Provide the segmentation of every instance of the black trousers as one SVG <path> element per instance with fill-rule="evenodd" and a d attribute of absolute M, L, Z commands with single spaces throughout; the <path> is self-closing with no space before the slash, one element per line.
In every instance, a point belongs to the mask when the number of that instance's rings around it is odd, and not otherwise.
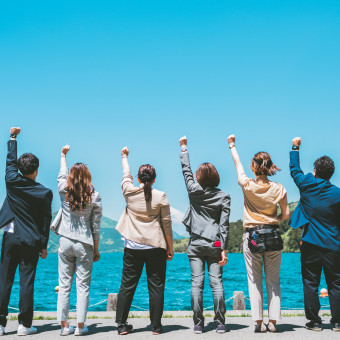
<path fill-rule="evenodd" d="M 18 317 L 19 323 L 24 325 L 26 327 L 31 327 L 33 318 L 34 290 L 34 283 L 37 265 L 39 257 L 39 249 L 22 244 L 14 235 L 15 234 L 5 232 L 3 237 L 0 266 L 0 323 L 4 328 L 7 322 L 8 306 L 12 287 L 17 267 L 19 266 L 20 284 L 20 297 L 19 306 L 20 312 Z"/>
<path fill-rule="evenodd" d="M 301 266 L 303 281 L 306 319 L 321 323 L 322 321 L 318 314 L 320 310 L 320 303 L 318 293 L 319 284 L 322 270 L 324 270 L 325 277 L 328 289 L 329 299 L 332 318 L 330 322 L 339 323 L 340 321 L 340 252 L 338 252 L 320 247 L 303 241 L 301 248 Z"/>
<path fill-rule="evenodd" d="M 137 250 L 126 248 L 125 247 L 123 261 L 123 270 L 120 290 L 118 296 L 116 316 L 116 322 L 118 325 L 126 323 L 131 306 L 134 294 L 145 263 L 146 267 L 146 271 L 149 294 L 149 306 L 151 323 L 153 327 L 159 327 L 161 324 L 161 320 L 163 312 L 164 302 L 164 293 L 166 274 L 166 263 L 167 253 L 164 249 L 158 248 L 142 250 Z"/>

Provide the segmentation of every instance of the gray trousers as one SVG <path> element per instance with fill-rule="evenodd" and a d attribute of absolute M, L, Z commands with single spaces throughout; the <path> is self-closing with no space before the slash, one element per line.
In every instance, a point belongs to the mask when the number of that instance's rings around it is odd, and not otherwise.
<path fill-rule="evenodd" d="M 194 324 L 200 326 L 204 327 L 203 302 L 203 295 L 205 272 L 205 263 L 207 263 L 209 274 L 210 285 L 213 293 L 214 308 L 215 316 L 214 321 L 216 325 L 221 324 L 225 325 L 225 316 L 226 310 L 225 303 L 224 290 L 222 278 L 222 268 L 218 263 L 221 259 L 221 249 L 212 246 L 212 242 L 202 239 L 191 239 L 188 251 L 188 256 L 190 261 L 192 282 L 191 287 L 191 303 L 194 315 L 193 314 Z"/>
<path fill-rule="evenodd" d="M 77 303 L 77 323 L 85 323 L 89 301 L 89 295 L 93 261 L 93 250 L 92 246 L 81 242 L 69 239 L 61 235 L 59 245 L 59 262 L 58 266 L 59 274 L 59 288 L 57 308 L 57 321 L 67 321 L 68 319 L 70 303 L 70 294 L 72 286 L 74 274 L 76 273 Z"/>
<path fill-rule="evenodd" d="M 263 289 L 262 285 L 263 279 L 262 267 L 264 266 L 265 279 L 266 283 L 269 317 L 270 320 L 277 320 L 281 319 L 281 301 L 280 278 L 280 270 L 282 254 L 282 251 L 271 251 L 255 254 L 251 252 L 248 246 L 248 241 L 249 233 L 245 232 L 243 238 L 243 249 L 246 267 L 247 271 L 249 292 L 251 308 L 253 320 L 263 320 Z"/>

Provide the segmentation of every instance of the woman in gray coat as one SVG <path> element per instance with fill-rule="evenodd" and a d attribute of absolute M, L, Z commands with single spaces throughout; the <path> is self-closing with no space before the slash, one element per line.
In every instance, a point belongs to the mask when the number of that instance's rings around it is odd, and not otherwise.
<path fill-rule="evenodd" d="M 61 165 L 58 177 L 58 189 L 62 206 L 55 220 L 52 225 L 52 229 L 61 236 L 59 244 L 59 288 L 57 310 L 57 318 L 61 323 L 61 335 L 68 335 L 74 332 L 77 335 L 84 335 L 88 333 L 88 329 L 85 324 L 87 311 L 88 307 L 92 268 L 93 262 L 100 260 L 100 255 L 98 250 L 99 242 L 99 236 L 102 213 L 101 197 L 94 189 L 91 179 L 91 175 L 86 165 L 82 163 L 78 163 L 74 164 L 69 173 L 67 168 L 66 155 L 70 149 L 69 145 L 62 147 L 61 158 Z M 78 324 L 76 329 L 69 325 L 68 320 L 70 301 L 70 295 L 74 274 L 76 271 L 77 299 L 77 322 Z"/>
<path fill-rule="evenodd" d="M 230 196 L 220 190 L 217 187 L 220 181 L 219 175 L 215 167 L 210 163 L 203 163 L 196 172 L 196 183 L 190 166 L 189 157 L 187 150 L 187 138 L 183 136 L 180 140 L 180 144 L 182 152 L 180 158 L 184 177 L 189 196 L 190 206 L 185 216 L 183 221 L 190 235 L 190 239 L 188 253 L 191 269 L 192 284 L 191 289 L 191 302 L 194 314 L 194 333 L 202 333 L 204 325 L 203 306 L 203 298 L 202 294 L 204 285 L 205 269 L 205 262 L 208 266 L 210 284 L 213 292 L 216 332 L 221 333 L 226 332 L 225 319 L 225 314 L 226 310 L 222 277 L 222 268 L 227 262 L 227 257 L 226 253 L 229 225 L 230 203 Z"/>

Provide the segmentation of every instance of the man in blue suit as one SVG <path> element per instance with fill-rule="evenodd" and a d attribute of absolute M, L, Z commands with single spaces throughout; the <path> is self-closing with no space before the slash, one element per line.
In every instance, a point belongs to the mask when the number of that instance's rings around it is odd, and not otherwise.
<path fill-rule="evenodd" d="M 300 201 L 291 218 L 290 224 L 294 229 L 303 228 L 301 251 L 301 266 L 303 281 L 306 318 L 311 321 L 305 325 L 308 330 L 322 331 L 322 321 L 319 315 L 320 305 L 318 291 L 322 269 L 324 271 L 329 293 L 330 306 L 332 317 L 331 322 L 334 331 L 340 331 L 340 189 L 329 182 L 335 170 L 334 163 L 328 156 L 322 156 L 314 162 L 314 173 L 304 174 L 300 167 L 299 150 L 301 143 L 301 138 L 297 137 L 293 139 L 293 146 L 290 155 L 290 167 L 291 175 L 300 192 Z"/>

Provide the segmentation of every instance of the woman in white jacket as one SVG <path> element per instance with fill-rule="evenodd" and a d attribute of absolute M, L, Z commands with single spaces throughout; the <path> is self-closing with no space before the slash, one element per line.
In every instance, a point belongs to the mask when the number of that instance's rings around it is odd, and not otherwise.
<path fill-rule="evenodd" d="M 58 189 L 62 205 L 61 210 L 52 225 L 60 236 L 59 251 L 59 263 L 58 267 L 59 273 L 59 288 L 57 310 L 57 318 L 61 323 L 61 335 L 68 335 L 74 332 L 77 335 L 84 335 L 88 333 L 88 329 L 85 324 L 88 305 L 93 261 L 94 263 L 100 259 L 100 255 L 98 250 L 102 212 L 101 198 L 98 192 L 95 192 L 89 170 L 85 164 L 81 163 L 74 164 L 69 173 L 66 161 L 66 155 L 70 149 L 69 145 L 62 147 L 61 156 L 60 171 L 58 177 Z M 70 301 L 70 295 L 74 274 L 76 271 L 77 299 L 77 322 L 78 324 L 76 329 L 69 325 L 68 320 Z"/>

